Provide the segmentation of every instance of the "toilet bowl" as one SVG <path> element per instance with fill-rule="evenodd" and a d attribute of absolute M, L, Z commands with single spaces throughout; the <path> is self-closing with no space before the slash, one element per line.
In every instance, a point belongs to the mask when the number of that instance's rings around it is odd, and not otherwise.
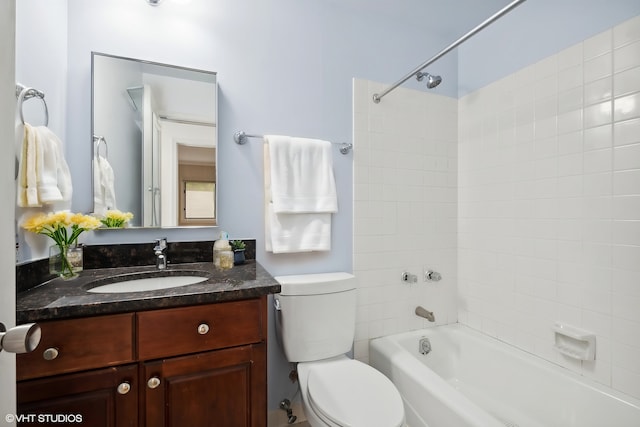
<path fill-rule="evenodd" d="M 275 277 L 281 286 L 281 292 L 274 296 L 275 319 L 278 338 L 288 360 L 297 364 L 298 379 L 302 397 L 302 406 L 311 427 L 400 427 L 404 425 L 404 409 L 401 396 L 391 381 L 383 374 L 367 364 L 349 358 L 346 354 L 351 350 L 355 333 L 356 291 L 356 278 L 349 273 L 322 273 L 314 274 Z"/>
<path fill-rule="evenodd" d="M 305 415 L 312 426 L 347 427 L 400 427 L 404 425 L 404 412 L 403 403 L 398 391 L 387 377 L 367 364 L 351 359 L 345 355 L 330 359 L 316 362 L 298 363 L 298 374 Z"/>

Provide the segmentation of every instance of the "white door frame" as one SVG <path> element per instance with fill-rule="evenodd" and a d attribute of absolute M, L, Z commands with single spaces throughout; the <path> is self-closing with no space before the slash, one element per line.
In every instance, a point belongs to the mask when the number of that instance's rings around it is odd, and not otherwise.
<path fill-rule="evenodd" d="M 15 109 L 16 105 L 15 88 L 15 17 L 16 5 L 15 0 L 0 1 L 0 65 L 0 124 L 0 142 L 4 144 L 5 155 L 0 156 L 0 200 L 15 201 L 15 159 L 13 147 L 15 138 Z M 0 268 L 3 272 L 3 278 L 0 282 L 0 321 L 8 328 L 15 326 L 15 267 L 16 263 L 15 240 L 15 202 L 13 203 L 0 203 Z M 0 355 L 0 423 L 9 426 L 15 425 L 12 415 L 16 413 L 16 384 L 15 355 L 2 351 Z"/>
<path fill-rule="evenodd" d="M 160 177 L 161 205 L 161 226 L 178 226 L 179 187 L 178 182 L 178 144 L 196 147 L 211 147 L 216 148 L 217 143 L 215 131 L 210 125 L 188 124 L 165 120 L 160 120 L 160 168 L 161 172 Z"/>

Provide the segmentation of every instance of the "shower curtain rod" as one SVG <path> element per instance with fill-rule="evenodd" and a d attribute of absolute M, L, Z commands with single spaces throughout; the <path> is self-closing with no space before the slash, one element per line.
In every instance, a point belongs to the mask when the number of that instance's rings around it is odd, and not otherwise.
<path fill-rule="evenodd" d="M 216 124 L 212 122 L 198 121 L 194 120 L 180 119 L 165 115 L 158 115 L 159 118 L 163 120 L 181 124 L 196 125 L 212 127 L 216 127 Z"/>
<path fill-rule="evenodd" d="M 474 28 L 461 37 L 444 49 L 409 73 L 407 75 L 379 94 L 377 93 L 373 95 L 373 103 L 379 103 L 381 99 L 417 73 L 443 56 L 496 20 L 527 0 L 515 0 L 503 8 Z"/>

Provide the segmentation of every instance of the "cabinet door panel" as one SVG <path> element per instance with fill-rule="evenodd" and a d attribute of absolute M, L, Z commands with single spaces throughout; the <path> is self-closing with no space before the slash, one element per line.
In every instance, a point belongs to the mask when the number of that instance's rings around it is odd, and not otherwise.
<path fill-rule="evenodd" d="M 152 377 L 158 377 L 161 381 L 161 385 L 154 389 L 146 388 L 146 425 L 156 427 L 162 426 L 171 427 L 189 426 L 194 427 L 222 426 L 227 427 L 266 427 L 266 418 L 254 414 L 266 414 L 266 390 L 261 389 L 266 373 L 257 370 L 253 359 L 264 351 L 264 344 L 252 346 L 245 346 L 148 363 L 144 365 L 145 381 Z"/>
<path fill-rule="evenodd" d="M 136 364 L 114 368 L 109 368 L 75 374 L 70 374 L 42 379 L 17 382 L 18 413 L 25 422 L 18 423 L 22 426 L 65 425 L 85 425 L 95 427 L 138 426 L 138 390 L 137 382 L 138 370 Z M 117 393 L 118 386 L 126 382 L 130 388 L 127 394 Z"/>
<path fill-rule="evenodd" d="M 250 377 L 250 361 L 230 367 L 213 369 L 194 375 L 178 375 L 167 379 L 168 419 L 167 426 L 178 426 L 182 425 L 197 426 L 206 426 L 217 425 L 231 427 L 249 427 Z M 211 396 L 206 401 L 202 400 L 199 396 Z"/>

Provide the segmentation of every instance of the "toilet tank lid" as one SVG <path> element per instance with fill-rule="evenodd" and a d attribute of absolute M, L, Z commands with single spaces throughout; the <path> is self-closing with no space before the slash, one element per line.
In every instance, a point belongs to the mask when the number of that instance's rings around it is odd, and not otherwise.
<path fill-rule="evenodd" d="M 298 275 L 276 276 L 275 279 L 280 283 L 281 287 L 280 295 L 307 295 L 324 294 L 348 291 L 356 288 L 356 279 L 354 275 L 344 272 L 332 272 L 330 273 L 302 274 Z"/>

